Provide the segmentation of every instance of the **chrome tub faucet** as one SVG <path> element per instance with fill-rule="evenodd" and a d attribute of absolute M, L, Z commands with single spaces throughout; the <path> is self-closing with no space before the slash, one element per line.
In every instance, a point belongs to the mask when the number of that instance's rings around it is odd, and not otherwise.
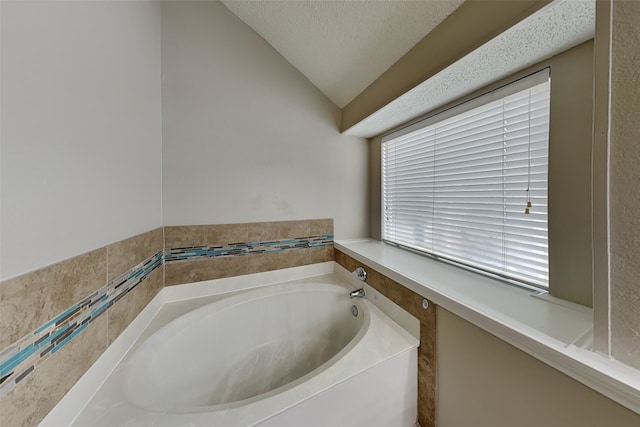
<path fill-rule="evenodd" d="M 349 296 L 351 299 L 356 297 L 360 298 L 364 298 L 365 296 L 365 290 L 362 288 L 349 292 Z"/>
<path fill-rule="evenodd" d="M 367 277 L 367 274 L 363 267 L 357 267 L 352 273 L 355 277 L 362 281 L 366 281 Z"/>

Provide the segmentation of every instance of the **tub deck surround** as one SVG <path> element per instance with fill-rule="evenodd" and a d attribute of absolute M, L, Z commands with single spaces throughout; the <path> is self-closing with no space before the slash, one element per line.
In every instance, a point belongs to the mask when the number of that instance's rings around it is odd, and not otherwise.
<path fill-rule="evenodd" d="M 444 309 L 479 327 L 636 413 L 640 414 L 640 371 L 620 362 L 600 355 L 592 351 L 592 312 L 588 308 L 546 296 L 541 296 L 535 291 L 508 285 L 491 278 L 458 268 L 370 239 L 336 242 L 336 251 L 343 253 L 363 264 L 369 265 L 416 293 L 430 299 Z"/>
<path fill-rule="evenodd" d="M 56 404 L 126 326 L 160 290 L 163 284 L 162 263 L 163 231 L 159 228 L 35 271 L 0 283 L 0 333 L 2 348 L 0 355 L 0 423 L 4 426 L 36 425 Z"/>
<path fill-rule="evenodd" d="M 165 285 L 174 285 L 274 270 L 329 261 L 333 261 L 333 219 L 318 219 L 316 220 L 305 220 L 253 223 L 182 226 L 165 226 L 165 257 L 166 267 Z"/>
<path fill-rule="evenodd" d="M 358 261 L 336 248 L 335 253 L 335 262 L 348 271 L 354 271 L 357 267 L 364 266 L 367 273 L 366 283 L 412 315 L 420 321 L 420 346 L 418 350 L 418 421 L 421 427 L 436 427 L 436 353 L 435 349 L 436 335 L 436 305 L 430 301 L 427 309 L 422 308 L 424 297 L 414 292 L 384 275 L 375 269 L 369 264 Z"/>
<path fill-rule="evenodd" d="M 149 425 L 216 425 L 269 426 L 296 425 L 324 426 L 328 425 L 413 426 L 416 418 L 416 339 L 362 298 L 355 302 L 348 298 L 349 287 L 336 275 L 330 273 L 336 264 L 329 262 L 306 266 L 164 288 L 159 296 L 165 301 L 160 309 L 149 306 L 103 355 L 81 381 L 43 422 L 42 426 L 72 425 L 76 426 Z M 360 316 L 369 314 L 369 327 L 360 329 L 343 350 L 327 364 L 295 382 L 244 402 L 226 403 L 227 409 L 211 414 L 205 406 L 192 414 L 176 402 L 173 409 L 160 405 L 163 409 L 158 412 L 144 410 L 142 402 L 136 405 L 126 400 L 120 375 L 124 375 L 126 370 L 135 368 L 135 362 L 153 339 L 178 339 L 185 330 L 179 323 L 186 321 L 197 325 L 202 313 L 208 313 L 211 306 L 220 308 L 211 316 L 233 316 L 233 310 L 246 301 L 257 306 L 252 308 L 245 304 L 249 312 L 261 309 L 270 312 L 271 300 L 284 291 L 288 292 L 298 303 L 286 305 L 299 306 L 302 328 L 306 323 L 311 328 L 314 316 L 305 316 L 314 306 L 318 316 L 356 304 L 360 307 Z M 327 290 L 336 294 L 328 298 L 344 298 L 343 304 L 332 303 L 325 309 L 321 298 L 313 296 L 317 292 Z M 384 424 L 385 412 L 404 407 L 400 415 L 401 423 Z M 188 356 L 196 359 L 188 366 L 197 365 L 197 358 L 205 355 L 205 361 L 221 349 L 217 348 Z M 128 373 L 125 377 L 133 381 L 133 386 L 139 388 L 146 382 L 137 380 Z M 175 363 L 176 370 L 171 378 L 180 381 L 180 363 Z M 288 271 L 290 282 L 273 285 L 274 280 L 282 280 Z M 137 388 L 132 395 L 148 400 L 150 391 L 144 396 Z M 163 347 L 154 346 L 153 353 L 162 358 Z M 243 278 L 245 290 L 237 291 Z M 305 295 L 309 295 L 314 300 L 304 303 Z M 356 394 L 362 397 L 346 405 Z M 156 392 L 166 399 L 158 384 Z M 413 401 L 413 410 L 403 406 Z M 229 334 L 225 326 L 219 333 Z M 161 387 L 171 387 L 171 380 Z M 113 372 L 105 382 L 103 377 Z M 265 332 L 257 334 L 262 340 Z M 285 338 L 296 337 L 293 332 Z M 376 361 L 381 356 L 386 362 Z M 93 384 L 93 393 L 87 384 Z M 205 331 L 212 329 L 203 324 Z M 333 393 L 339 393 L 338 401 Z"/>

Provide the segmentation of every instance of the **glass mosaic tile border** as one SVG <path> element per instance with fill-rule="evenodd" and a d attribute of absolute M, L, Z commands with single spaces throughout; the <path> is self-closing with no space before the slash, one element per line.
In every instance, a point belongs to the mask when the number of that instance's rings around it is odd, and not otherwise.
<path fill-rule="evenodd" d="M 38 328 L 32 333 L 24 337 L 6 349 L 0 355 L 0 397 L 4 396 L 23 380 L 50 356 L 58 351 L 67 343 L 80 333 L 94 320 L 152 274 L 163 262 L 163 252 L 158 252 L 107 284 Z"/>
<path fill-rule="evenodd" d="M 230 243 L 226 245 L 216 245 L 196 246 L 165 249 L 165 263 L 172 263 L 188 261 L 205 258 L 218 257 L 239 256 L 266 253 L 281 252 L 287 250 L 295 249 L 314 248 L 333 245 L 333 234 L 319 235 L 267 241 Z"/>

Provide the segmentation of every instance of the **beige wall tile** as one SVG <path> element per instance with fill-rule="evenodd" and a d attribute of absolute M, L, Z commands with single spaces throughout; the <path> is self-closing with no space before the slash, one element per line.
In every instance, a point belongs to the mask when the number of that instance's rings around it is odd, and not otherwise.
<path fill-rule="evenodd" d="M 334 260 L 334 248 L 332 244 L 328 246 L 319 247 L 313 248 L 308 248 L 309 256 L 309 264 L 319 263 L 323 262 L 332 261 Z"/>
<path fill-rule="evenodd" d="M 108 281 L 113 280 L 135 266 L 163 249 L 163 231 L 161 227 L 157 229 L 123 240 L 107 246 L 107 259 Z"/>
<path fill-rule="evenodd" d="M 311 221 L 307 220 L 300 220 L 296 221 L 285 221 L 276 223 L 278 228 L 279 237 L 277 238 L 283 239 L 299 237 L 306 237 L 311 235 L 310 230 L 311 225 Z"/>
<path fill-rule="evenodd" d="M 333 223 L 333 219 L 318 219 L 309 221 L 310 225 L 310 235 L 333 234 L 334 227 Z"/>
<path fill-rule="evenodd" d="M 106 249 L 102 248 L 30 273 L 0 283 L 0 348 L 4 348 L 16 341 L 53 318 L 106 284 Z"/>
<path fill-rule="evenodd" d="M 247 256 L 248 268 L 248 273 L 255 273 L 275 270 L 305 265 L 309 265 L 309 249 L 294 249 L 277 252 L 258 254 Z"/>
<path fill-rule="evenodd" d="M 173 263 L 165 265 L 165 285 L 167 286 L 221 278 L 247 274 L 247 260 L 248 256 L 234 256 L 230 257 L 221 257 L 211 258 L 195 261 Z"/>
<path fill-rule="evenodd" d="M 224 245 L 230 243 L 244 242 L 248 241 L 248 224 L 218 224 L 216 225 L 171 226 L 165 228 L 165 248 L 174 248 L 196 246 L 201 246 L 219 244 Z"/>
<path fill-rule="evenodd" d="M 261 223 L 252 223 L 248 224 L 248 240 L 254 242 L 259 241 L 263 241 L 276 240 L 280 238 L 279 226 L 279 222 L 263 222 Z"/>
<path fill-rule="evenodd" d="M 69 342 L 59 351 L 46 360 L 10 392 L 0 400 L 0 426 L 5 427 L 17 427 L 36 426 L 59 401 L 105 350 L 107 346 L 107 315 L 101 315 L 74 339 Z"/>
<path fill-rule="evenodd" d="M 156 270 L 149 278 L 139 284 L 131 291 L 114 305 L 107 310 L 108 326 L 108 339 L 110 344 L 117 338 L 163 287 L 163 267 Z"/>
<path fill-rule="evenodd" d="M 265 241 L 314 235 L 333 233 L 333 219 L 319 219 L 317 220 L 303 220 L 234 224 L 175 226 L 165 227 L 165 248 L 171 248 L 220 244 L 224 245 L 231 243 L 254 241 Z"/>
<path fill-rule="evenodd" d="M 297 220 L 295 221 L 287 221 L 271 222 L 255 223 L 249 224 L 249 241 L 265 241 L 299 237 L 305 237 L 310 236 L 310 230 L 311 220 Z"/>
<path fill-rule="evenodd" d="M 436 336 L 435 323 L 432 327 L 422 322 L 420 324 L 420 346 L 418 350 L 418 420 L 421 426 L 428 427 L 432 427 L 436 425 L 436 398 L 437 394 L 436 379 L 437 366 L 436 365 L 435 340 Z M 435 311 L 435 305 L 431 304 L 431 309 Z M 433 317 L 435 318 L 435 312 Z"/>

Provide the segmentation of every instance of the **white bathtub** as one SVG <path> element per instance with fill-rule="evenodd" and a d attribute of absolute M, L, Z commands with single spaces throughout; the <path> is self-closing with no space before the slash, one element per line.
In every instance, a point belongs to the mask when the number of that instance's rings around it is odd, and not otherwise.
<path fill-rule="evenodd" d="M 364 298 L 349 299 L 347 287 L 338 285 L 337 278 L 325 278 L 317 283 L 292 283 L 267 286 L 233 295 L 195 309 L 165 324 L 129 352 L 75 421 L 74 426 L 259 426 L 263 427 L 318 426 L 410 427 L 415 424 L 417 413 L 417 341 Z M 352 307 L 356 308 L 357 316 L 352 315 Z"/>

